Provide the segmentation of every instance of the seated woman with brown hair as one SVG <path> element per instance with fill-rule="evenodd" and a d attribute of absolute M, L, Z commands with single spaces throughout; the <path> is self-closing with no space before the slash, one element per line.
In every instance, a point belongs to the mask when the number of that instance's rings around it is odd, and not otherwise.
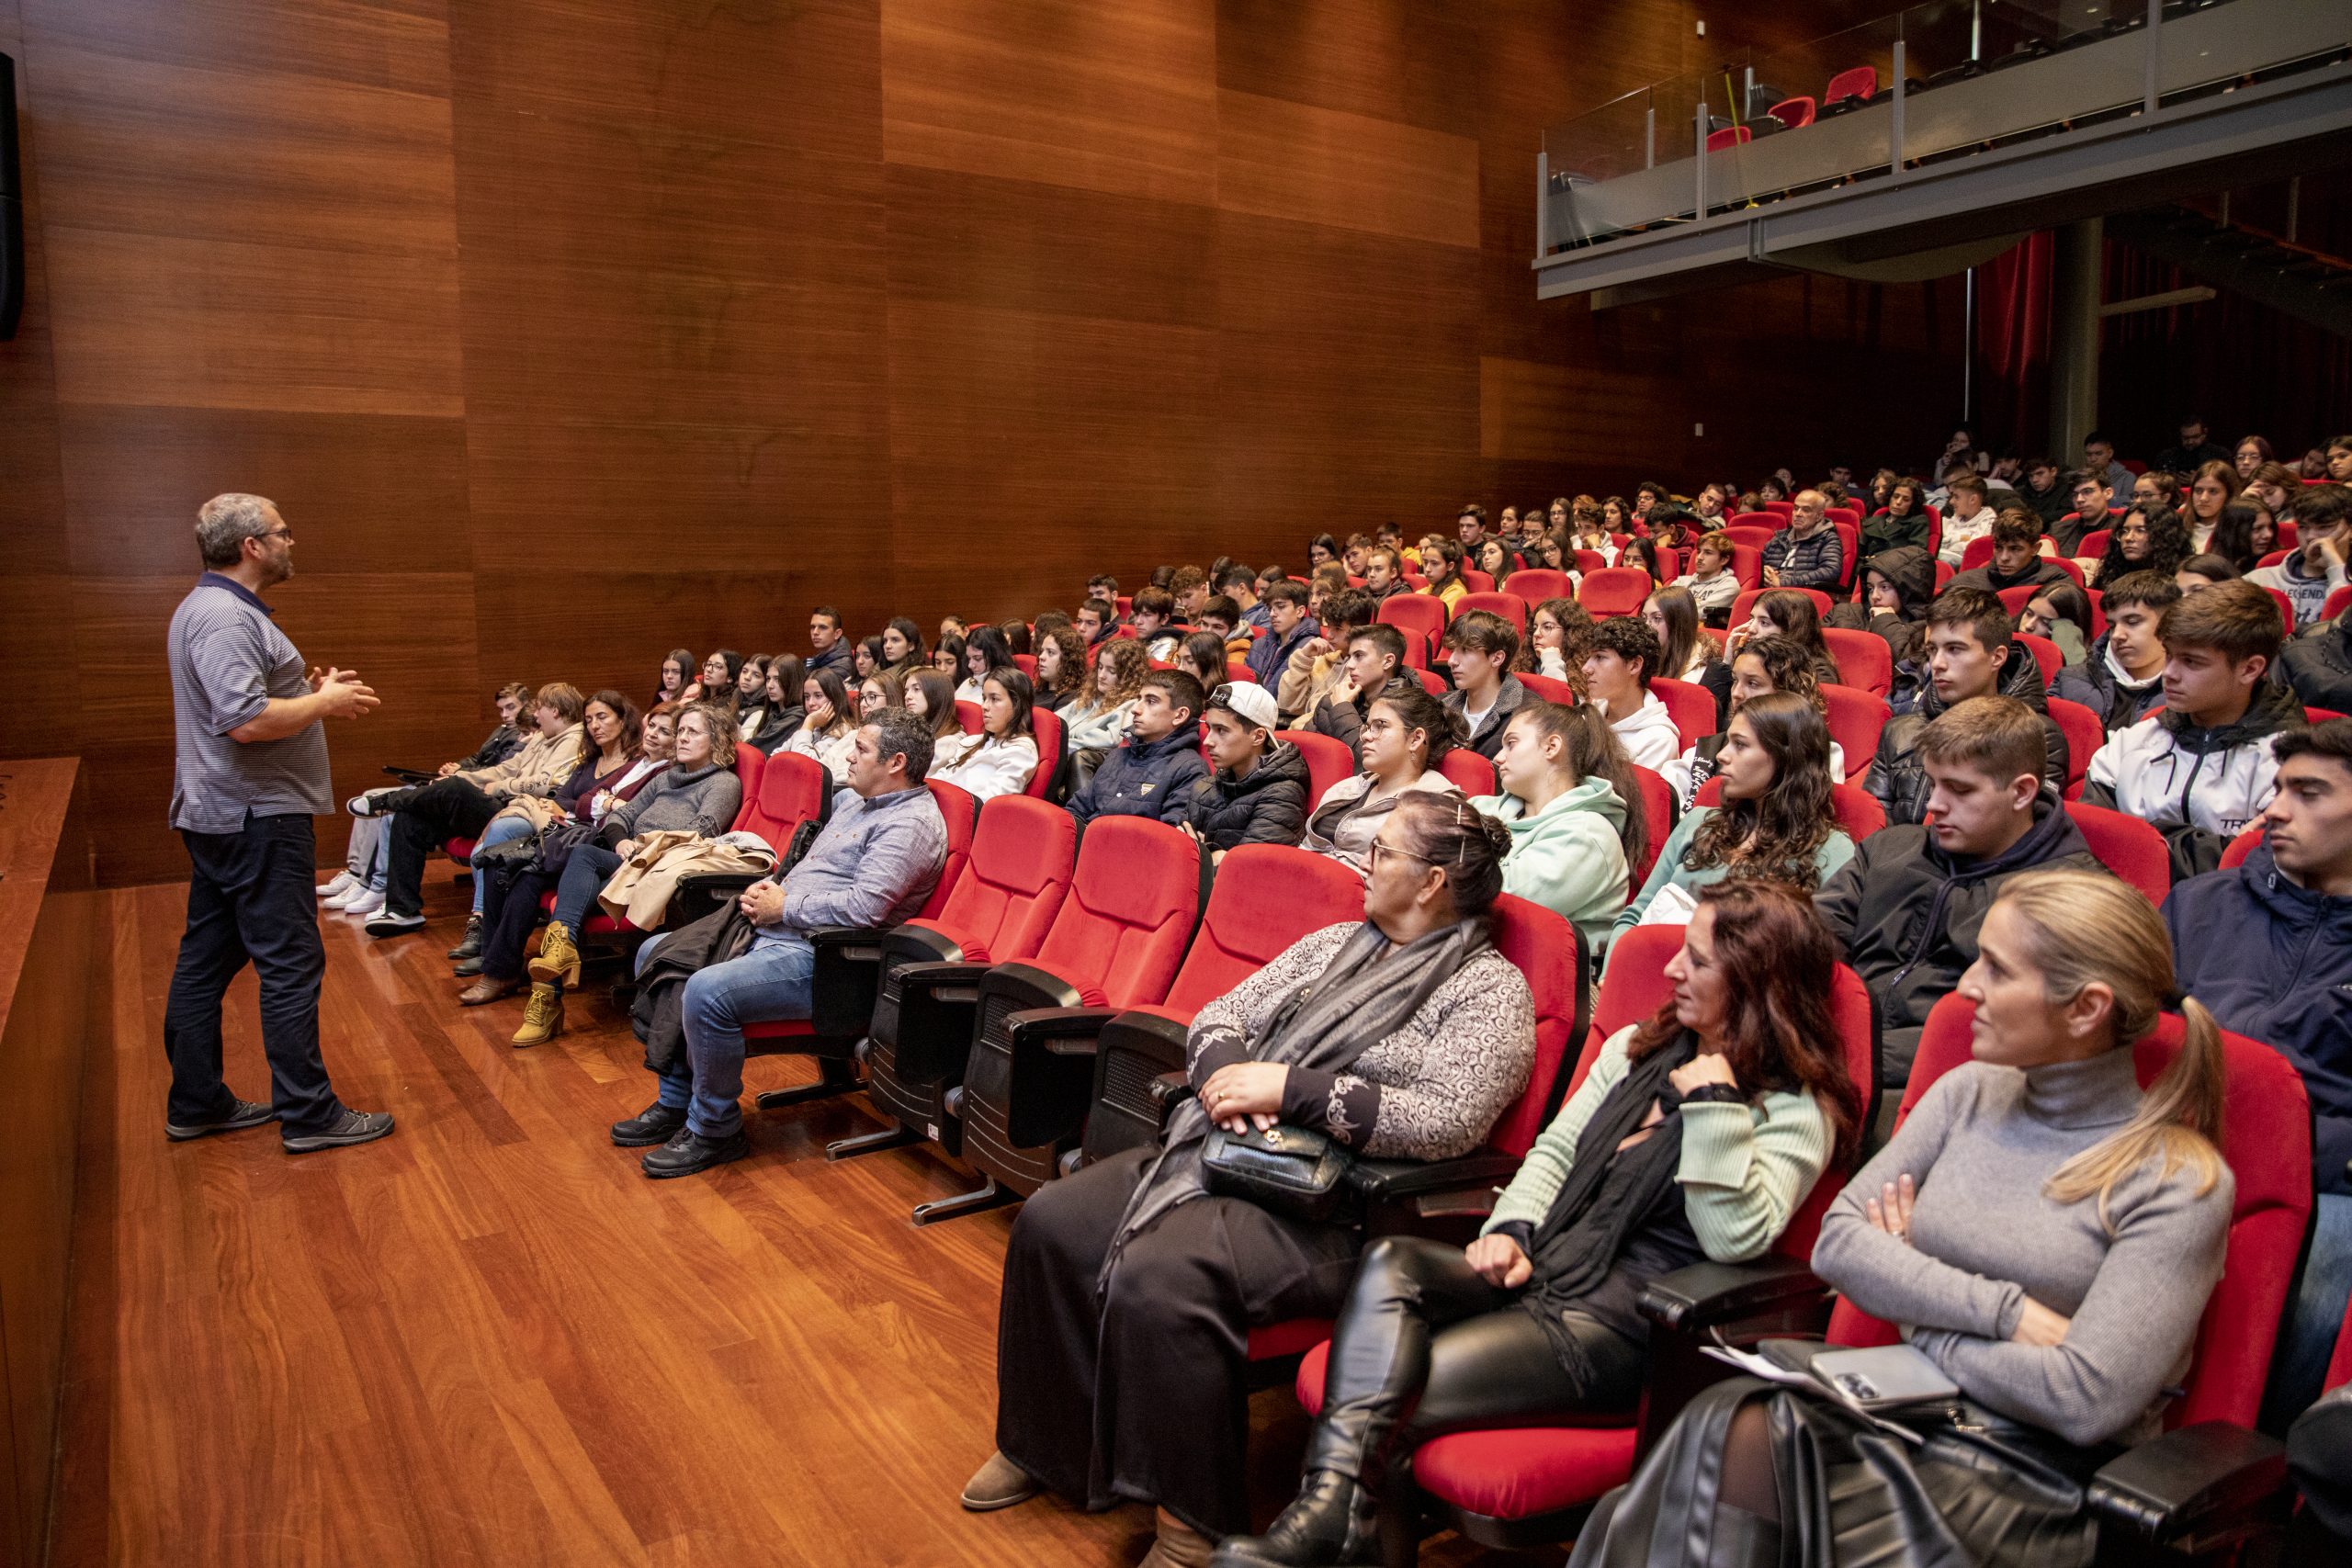
<path fill-rule="evenodd" d="M 804 674 L 801 689 L 803 710 L 802 723 L 772 755 L 788 752 L 808 756 L 825 766 L 836 785 L 844 784 L 858 722 L 850 691 L 836 670 L 825 669 Z"/>
<path fill-rule="evenodd" d="M 1027 677 L 1013 668 L 991 670 L 982 683 L 983 728 L 977 734 L 964 734 L 959 727 L 939 734 L 925 779 L 953 784 L 982 802 L 998 795 L 1020 793 L 1029 784 L 1039 764 L 1039 750 L 1034 735 L 1032 686 Z"/>
<path fill-rule="evenodd" d="M 2086 1564 L 2103 1555 L 2084 1488 L 2118 1445 L 2154 1437 L 2188 1374 L 2204 1307 L 2222 1273 L 2235 1190 L 2217 1144 L 2226 1085 L 2217 1021 L 2194 998 L 2178 998 L 2166 928 L 2146 898 L 2103 871 L 2029 872 L 2006 884 L 1982 926 L 1978 953 L 1955 992 L 1973 1005 L 1972 1061 L 1946 1071 L 1828 1209 L 1813 1256 L 1814 1271 L 1860 1311 L 1897 1326 L 1921 1369 L 1956 1383 L 1958 1393 L 1900 1413 L 1914 1440 L 1897 1441 L 1837 1400 L 1740 1377 L 1707 1389 L 1684 1409 L 1627 1486 L 1604 1498 L 1577 1544 L 1575 1564 L 1647 1563 L 1653 1540 L 1709 1540 L 1713 1564 L 1893 1562 Z M 2184 1047 L 2143 1091 L 2134 1055 L 2171 1004 L 2186 1022 Z"/>
<path fill-rule="evenodd" d="M 1451 1429 L 1554 1424 L 1634 1410 L 1648 1370 L 1648 1325 L 1634 1305 L 1648 1283 L 1690 1263 L 1750 1261 L 1770 1248 L 1832 1160 L 1850 1156 L 1859 1135 L 1861 1100 L 1842 1062 L 1829 1009 L 1837 947 L 1804 894 L 1777 882 L 1747 881 L 1707 888 L 1666 972 L 1673 992 L 1650 1019 L 1611 1034 L 1584 1080 L 1535 1144 L 1467 1249 L 1420 1237 L 1387 1236 L 1368 1247 L 1330 1344 L 1321 1417 L 1308 1442 L 1303 1490 L 1263 1536 L 1227 1540 L 1214 1560 L 1219 1568 L 1262 1568 L 1366 1562 L 1387 1461 Z"/>
<path fill-rule="evenodd" d="M 644 834 L 673 829 L 711 839 L 729 830 L 741 805 L 741 783 L 733 770 L 737 736 L 731 717 L 712 704 L 688 704 L 679 716 L 672 761 L 632 799 L 610 808 L 590 840 L 571 845 L 560 871 L 525 869 L 496 881 L 485 901 L 481 977 L 458 998 L 468 1007 L 498 999 L 518 989 L 525 971 L 524 950 L 536 921 L 541 895 L 552 882 L 557 901 L 531 970 L 544 971 L 514 1044 L 537 1045 L 562 1030 L 562 986 L 578 977 L 579 957 L 574 936 L 596 908 L 597 895 Z"/>
<path fill-rule="evenodd" d="M 1064 624 L 1048 628 L 1041 626 L 1037 635 L 1035 693 L 1037 704 L 1059 715 L 1080 700 L 1092 673 L 1086 661 L 1084 639 L 1071 625 Z"/>
<path fill-rule="evenodd" d="M 1158 1145 L 1113 1155 L 1043 1188 L 1019 1213 L 1005 1259 L 998 1349 L 997 1452 L 969 1481 L 961 1500 L 975 1512 L 1012 1506 L 1046 1486 L 1090 1510 L 1137 1500 L 1159 1508 L 1152 1565 L 1203 1563 L 1215 1537 L 1247 1528 L 1248 1333 L 1250 1326 L 1337 1311 L 1365 1239 L 1359 1225 L 1284 1214 L 1213 1178 L 1202 1152 L 1214 1126 L 1234 1134 L 1281 1124 L 1326 1135 L 1341 1148 L 1385 1159 L 1444 1159 L 1474 1149 L 1526 1084 L 1534 1047 L 1532 1002 L 1524 976 L 1493 947 L 1488 915 L 1500 888 L 1506 830 L 1453 798 L 1414 794 L 1381 823 L 1362 919 L 1306 935 L 1194 1018 L 1186 1046 L 1193 1094 L 1176 1108 Z"/>
<path fill-rule="evenodd" d="M 935 742 L 961 733 L 960 719 L 954 695 L 954 680 L 943 672 L 927 669 L 910 673 L 902 682 L 903 705 L 908 711 L 922 720 L 933 735 Z"/>
<path fill-rule="evenodd" d="M 1410 794 L 1419 792 L 1459 797 L 1461 791 L 1437 769 L 1446 753 L 1464 742 L 1463 718 L 1418 685 L 1396 680 L 1371 702 L 1363 723 L 1359 745 L 1362 772 L 1332 783 L 1307 818 L 1302 847 L 1340 860 L 1361 874 L 1368 874 L 1371 851 L 1383 820 Z"/>

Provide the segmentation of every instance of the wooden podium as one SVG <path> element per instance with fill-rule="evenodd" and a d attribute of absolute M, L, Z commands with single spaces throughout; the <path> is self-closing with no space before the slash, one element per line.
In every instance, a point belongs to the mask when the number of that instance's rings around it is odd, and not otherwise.
<path fill-rule="evenodd" d="M 108 946 L 100 941 L 102 896 L 92 890 L 92 852 L 78 759 L 0 761 L 0 1074 L 12 1111 L 10 1133 L 0 1140 L 0 1563 L 36 1565 L 43 1562 L 51 1499 L 62 1374 L 78 1126 L 88 1036 L 108 966 Z"/>

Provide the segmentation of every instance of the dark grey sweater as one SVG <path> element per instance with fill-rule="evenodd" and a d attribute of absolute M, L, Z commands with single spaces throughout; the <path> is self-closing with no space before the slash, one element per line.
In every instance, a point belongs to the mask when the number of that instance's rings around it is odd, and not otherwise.
<path fill-rule="evenodd" d="M 741 784 L 733 770 L 710 766 L 684 773 L 673 765 L 651 780 L 633 799 L 615 807 L 607 820 L 617 838 L 628 839 L 664 829 L 688 830 L 710 839 L 729 830 L 741 808 Z"/>
<path fill-rule="evenodd" d="M 1951 1070 L 1923 1098 L 1899 1132 L 1839 1195 L 1826 1216 L 1813 1259 L 1815 1271 L 1863 1311 L 1903 1326 L 1907 1337 L 1979 1404 L 2083 1445 L 2154 1434 L 2169 1388 L 2185 1375 L 2198 1323 L 2222 1269 L 2234 1185 L 2227 1168 L 2201 1196 L 2194 1168 L 2178 1168 L 2165 1180 L 2154 1158 L 2115 1185 L 2108 1207 L 2112 1231 L 2103 1228 L 2096 1198 L 2061 1206 L 2042 1193 L 2047 1179 L 2070 1157 L 2122 1128 L 2140 1104 L 2132 1051 L 2118 1049 L 2088 1061 L 2018 1070 L 1973 1062 Z M 1918 1194 L 1907 1244 L 1871 1225 L 1862 1203 L 1905 1172 L 1913 1177 Z M 2046 1348 L 2010 1341 L 2028 1296 L 2073 1321 L 2061 1345 Z"/>

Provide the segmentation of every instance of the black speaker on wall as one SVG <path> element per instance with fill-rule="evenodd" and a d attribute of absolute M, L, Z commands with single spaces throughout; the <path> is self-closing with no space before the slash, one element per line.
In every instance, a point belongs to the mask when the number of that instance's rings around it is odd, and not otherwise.
<path fill-rule="evenodd" d="M 15 82 L 15 61 L 0 52 L 0 342 L 14 339 L 24 303 L 24 236 Z"/>

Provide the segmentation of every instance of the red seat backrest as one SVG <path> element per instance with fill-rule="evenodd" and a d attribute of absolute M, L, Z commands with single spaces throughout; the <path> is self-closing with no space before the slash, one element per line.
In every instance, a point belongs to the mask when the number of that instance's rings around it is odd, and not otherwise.
<path fill-rule="evenodd" d="M 2290 519 L 2279 519 L 2275 522 L 2275 543 L 2280 549 L 2291 551 L 2297 547 L 2299 540 L 2298 525 Z M 2310 483 L 2330 481 L 2304 481 Z"/>
<path fill-rule="evenodd" d="M 1444 630 L 1448 615 L 1442 601 L 1434 596 L 1416 593 L 1393 595 L 1382 602 L 1375 615 L 1378 621 L 1396 626 L 1405 634 L 1409 661 L 1418 666 L 1426 666 L 1430 650 Z"/>
<path fill-rule="evenodd" d="M 978 703 L 967 700 L 957 700 L 956 706 L 959 726 L 964 734 L 972 735 L 981 734 L 984 727 L 984 714 L 981 705 Z"/>
<path fill-rule="evenodd" d="M 1686 750 L 1717 730 L 1717 711 L 1714 697 L 1706 688 L 1692 682 L 1659 677 L 1649 682 L 1649 691 L 1659 697 L 1677 727 L 1682 748 Z"/>
<path fill-rule="evenodd" d="M 1874 66 L 1864 65 L 1839 72 L 1829 80 L 1822 100 L 1826 103 L 1836 103 L 1849 97 L 1866 100 L 1875 93 L 1877 85 L 1877 73 Z"/>
<path fill-rule="evenodd" d="M 781 751 L 765 761 L 755 790 L 746 795 L 747 803 L 732 824 L 735 830 L 753 832 L 780 853 L 787 849 L 800 823 L 827 818 L 833 786 L 830 772 L 812 758 L 797 752 Z M 738 752 L 739 773 L 742 755 L 752 749 L 741 748 Z"/>
<path fill-rule="evenodd" d="M 1465 587 L 1474 592 L 1491 592 L 1496 587 L 1495 579 L 1488 573 L 1465 566 L 1460 569 L 1459 574 Z"/>
<path fill-rule="evenodd" d="M 2323 618 L 2332 621 L 2352 607 L 2352 583 L 2332 591 L 2325 601 L 2323 611 Z"/>
<path fill-rule="evenodd" d="M 1956 574 L 1956 570 L 1950 562 L 1939 559 L 1935 562 L 1936 579 L 1936 592 L 1940 592 L 1951 581 Z"/>
<path fill-rule="evenodd" d="M 1824 508 L 1824 516 L 1834 522 L 1841 522 L 1858 528 L 1863 520 L 1863 514 L 1860 506 L 1828 506 Z"/>
<path fill-rule="evenodd" d="M 2219 864 L 2223 869 L 2233 869 L 2244 863 L 2255 848 L 2263 841 L 2264 829 L 2258 824 L 2245 829 L 2233 839 L 2222 853 Z"/>
<path fill-rule="evenodd" d="M 1819 687 L 1826 705 L 1826 720 L 1833 740 L 1841 748 L 1846 767 L 1843 778 L 1832 782 L 1844 783 L 1858 779 L 1867 770 L 1874 755 L 1882 729 L 1891 716 L 1889 705 L 1881 695 L 1831 682 Z M 1874 642 L 1881 641 L 1871 634 L 1862 634 Z"/>
<path fill-rule="evenodd" d="M 973 961 L 1005 962 L 1035 956 L 1063 904 L 1072 876 L 1077 838 L 1074 819 L 1066 811 L 1019 795 L 993 797 L 980 807 L 964 869 L 937 914 L 919 917 L 919 922 L 947 936 Z"/>
<path fill-rule="evenodd" d="M 1275 739 L 1291 743 L 1298 749 L 1309 773 L 1309 809 L 1319 804 L 1325 792 L 1335 784 L 1359 772 L 1354 755 L 1348 745 L 1336 738 L 1311 731 L 1276 730 Z"/>
<path fill-rule="evenodd" d="M 1645 847 L 1638 863 L 1629 868 L 1628 904 L 1641 888 L 1673 828 L 1678 815 L 1678 804 L 1671 785 L 1657 772 L 1637 764 L 1630 764 L 1641 793 L 1640 807 L 1644 811 L 1646 832 Z"/>
<path fill-rule="evenodd" d="M 1485 610 L 1501 616 L 1524 638 L 1530 623 L 1530 608 L 1526 601 L 1517 594 L 1504 592 L 1475 592 L 1465 595 L 1455 607 L 1455 617 L 1471 610 Z"/>
<path fill-rule="evenodd" d="M 1760 502 L 1761 507 L 1766 511 L 1776 515 L 1783 524 L 1793 515 L 1793 502 L 1787 500 L 1767 500 Z"/>
<path fill-rule="evenodd" d="M 1581 574 L 1588 574 L 1606 568 L 1609 564 L 1608 559 L 1598 550 L 1580 548 L 1574 552 L 1576 558 L 1576 570 Z M 1569 591 L 1573 592 L 1573 583 Z"/>
<path fill-rule="evenodd" d="M 1746 624 L 1752 615 L 1755 603 L 1763 593 L 1770 592 L 1792 592 L 1805 594 L 1815 602 L 1816 609 L 1826 617 L 1835 604 L 1833 598 L 1823 591 L 1807 588 L 1794 588 L 1781 590 L 1752 588 L 1744 591 L 1734 600 L 1727 624 L 1730 628 L 1736 628 Z"/>
<path fill-rule="evenodd" d="M 1015 666 L 1034 682 L 1036 674 L 1036 659 L 1033 654 L 1013 654 Z"/>
<path fill-rule="evenodd" d="M 768 763 L 767 757 L 754 748 L 740 744 L 735 749 L 733 769 L 739 783 L 741 803 L 750 803 L 758 797 Z M 739 803 L 739 818 L 743 813 L 744 807 Z"/>
<path fill-rule="evenodd" d="M 2161 905 L 2171 888 L 2168 848 L 2161 833 L 2147 821 L 2127 814 L 2074 800 L 2064 806 L 2095 857 L 2116 876 L 2141 891 L 2153 904 Z"/>
<path fill-rule="evenodd" d="M 1442 697 L 1451 690 L 1445 679 L 1437 673 L 1424 667 L 1407 665 L 1404 671 L 1416 680 L 1431 695 Z"/>
<path fill-rule="evenodd" d="M 1577 700 L 1574 688 L 1566 681 L 1529 671 L 1518 671 L 1517 677 L 1529 692 L 1547 702 L 1562 705 L 1574 705 Z"/>
<path fill-rule="evenodd" d="M 1638 568 L 1602 568 L 1585 576 L 1575 595 L 1579 604 L 1596 618 L 1637 615 L 1657 585 L 1647 572 Z"/>
<path fill-rule="evenodd" d="M 1780 527 L 1780 519 L 1773 513 L 1758 511 L 1735 513 L 1729 519 L 1723 531 L 1733 542 L 1752 545 L 1759 549 L 1768 543 Z"/>
<path fill-rule="evenodd" d="M 1075 985 L 1100 989 L 1103 1005 L 1116 1010 L 1161 1000 L 1173 978 L 1199 913 L 1201 846 L 1175 827 L 1140 817 L 1111 816 L 1095 818 L 1084 832 L 1069 892 L 1035 962 Z"/>
<path fill-rule="evenodd" d="M 1493 763 L 1476 751 L 1464 747 L 1454 747 L 1446 752 L 1437 765 L 1437 771 L 1469 796 L 1491 795 L 1498 793 L 1498 783 Z"/>
<path fill-rule="evenodd" d="M 2236 1184 L 2223 1272 L 2203 1315 L 2185 1398 L 2173 1403 L 2165 1418 L 2169 1428 L 2217 1418 L 2251 1428 L 2256 1419 L 2282 1303 L 2301 1249 L 2312 1203 L 2309 1102 L 2301 1077 L 2283 1055 L 2268 1046 L 2223 1030 L 2225 1095 L 2221 1145 Z M 1970 1059 L 1973 1005 L 1955 992 L 1938 1002 L 1926 1023 L 1898 1115 L 1896 1126 L 1943 1073 Z M 2167 1012 L 2153 1033 L 2133 1047 L 2138 1079 L 2144 1089 L 2179 1052 L 2184 1037 L 2182 1019 Z M 1833 1314 L 1827 1338 L 1840 1345 L 1889 1343 L 1895 1331 L 1841 1300 Z"/>
<path fill-rule="evenodd" d="M 1032 716 L 1033 729 L 1040 758 L 1038 766 L 1023 793 L 1028 796 L 1042 800 L 1046 795 L 1063 756 L 1065 742 L 1064 726 L 1058 714 L 1042 705 L 1033 705 Z"/>
<path fill-rule="evenodd" d="M 1358 924 L 1363 919 L 1364 882 L 1343 862 L 1291 846 L 1250 843 L 1230 851 L 1216 869 L 1201 925 L 1166 996 L 1165 1008 L 1187 1017 L 1216 998 L 1225 995 L 1306 935 L 1339 923 Z"/>
<path fill-rule="evenodd" d="M 1840 627 L 1824 627 L 1824 640 L 1840 673 L 1843 685 L 1883 699 L 1891 690 L 1894 671 L 1891 649 L 1885 639 L 1874 633 Z"/>
<path fill-rule="evenodd" d="M 1567 1071 L 1581 1049 L 1580 1032 L 1589 995 L 1589 964 L 1575 925 L 1553 910 L 1510 894 L 1498 897 L 1489 918 L 1496 949 L 1521 971 L 1530 986 L 1536 1022 L 1535 1055 L 1526 1089 L 1497 1122 L 1487 1139 L 1488 1145 L 1513 1156 L 1524 1156 L 1566 1098 Z"/>
<path fill-rule="evenodd" d="M 2290 634 L 2298 628 L 2295 610 L 2292 601 L 2284 591 L 2275 588 L 2266 590 L 2279 608 L 2282 624 L 2287 633 Z"/>
<path fill-rule="evenodd" d="M 1256 676 L 1245 661 L 1228 658 L 1227 671 L 1228 682 L 1235 683 L 1256 683 Z"/>
<path fill-rule="evenodd" d="M 1767 112 L 1788 129 L 1799 129 L 1814 123 L 1817 107 L 1815 100 L 1808 96 L 1797 96 L 1773 105 Z"/>
<path fill-rule="evenodd" d="M 1856 581 L 1860 563 L 1859 547 L 1859 529 L 1855 525 L 1833 520 L 1831 525 L 1836 530 L 1841 541 L 1841 575 L 1839 581 L 1841 588 L 1850 589 Z"/>
<path fill-rule="evenodd" d="M 1995 543 L 1989 533 L 1969 540 L 1963 547 L 1960 570 L 1971 570 L 1984 566 L 1991 558 Z"/>
<path fill-rule="evenodd" d="M 1565 571 L 1543 568 L 1526 568 L 1509 576 L 1501 585 L 1504 592 L 1515 594 L 1532 606 L 1549 599 L 1568 597 L 1571 592 L 1571 584 Z"/>
<path fill-rule="evenodd" d="M 1754 134 L 1748 126 L 1737 125 L 1711 132 L 1706 140 L 1705 146 L 1708 152 L 1719 151 L 1743 144 L 1750 141 Z"/>
<path fill-rule="evenodd" d="M 2103 558 L 2111 541 L 2112 529 L 2099 528 L 2085 534 L 2078 544 L 2075 554 L 2078 558 L 2096 559 Z"/>
<path fill-rule="evenodd" d="M 2046 698 L 2049 715 L 2064 733 L 2068 746 L 2067 787 L 2082 782 L 2093 755 L 2106 742 L 2106 730 L 2098 715 L 2085 705 L 2062 698 Z"/>
<path fill-rule="evenodd" d="M 976 828 L 978 803 L 962 788 L 940 781 L 926 781 L 926 785 L 940 810 L 946 829 L 946 852 L 938 881 L 916 918 L 935 917 L 943 910 L 968 865 Z"/>
<path fill-rule="evenodd" d="M 2064 657 L 2055 643 L 2047 638 L 2030 634 L 2014 633 L 2015 640 L 2028 649 L 2035 660 L 2045 689 L 2064 665 Z M 2009 593 L 2021 593 L 2030 597 L 2030 588 L 2004 591 L 2001 595 L 2006 605 Z M 2014 616 L 2018 611 L 2013 607 L 2011 613 Z"/>
<path fill-rule="evenodd" d="M 1733 559 L 1731 569 L 1736 581 L 1745 589 L 1754 589 L 1760 586 L 1762 567 L 1760 547 L 1738 541 L 1732 541 Z"/>

